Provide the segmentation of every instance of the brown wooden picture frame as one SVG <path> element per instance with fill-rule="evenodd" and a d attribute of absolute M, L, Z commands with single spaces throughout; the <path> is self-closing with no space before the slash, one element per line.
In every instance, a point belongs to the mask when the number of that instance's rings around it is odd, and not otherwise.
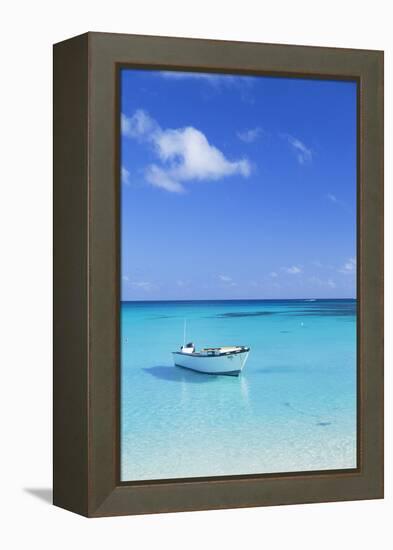
<path fill-rule="evenodd" d="M 88 33 L 54 45 L 54 471 L 54 504 L 89 517 L 349 500 L 383 498 L 383 52 L 373 51 L 99 33 Z M 356 470 L 327 471 L 120 483 L 119 469 L 119 144 L 118 73 L 121 66 L 245 74 L 281 75 L 312 78 L 356 79 L 358 83 L 358 272 L 358 327 L 357 408 L 358 466 Z"/>

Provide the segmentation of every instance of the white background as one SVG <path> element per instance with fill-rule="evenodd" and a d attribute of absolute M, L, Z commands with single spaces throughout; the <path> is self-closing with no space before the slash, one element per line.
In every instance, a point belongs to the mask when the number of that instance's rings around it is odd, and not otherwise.
<path fill-rule="evenodd" d="M 4 548 L 81 548 L 85 545 L 100 549 L 110 547 L 191 549 L 272 548 L 276 549 L 392 548 L 392 441 L 391 342 L 387 337 L 386 356 L 387 416 L 386 437 L 386 499 L 382 501 L 324 504 L 88 520 L 52 506 L 48 503 L 51 480 L 51 88 L 51 44 L 88 30 L 344 47 L 384 49 L 386 66 L 386 240 L 391 249 L 392 221 L 391 161 L 392 29 L 389 2 L 376 0 L 372 2 L 336 0 L 308 2 L 304 0 L 236 1 L 145 0 L 133 1 L 69 0 L 61 2 L 16 1 L 2 5 L 0 25 L 1 86 L 0 117 L 1 142 L 0 215 L 0 353 L 1 357 L 0 400 L 1 443 L 0 462 L 0 544 Z M 392 286 L 386 285 L 386 333 L 392 334 Z M 386 282 L 392 278 L 392 253 L 386 246 Z"/>

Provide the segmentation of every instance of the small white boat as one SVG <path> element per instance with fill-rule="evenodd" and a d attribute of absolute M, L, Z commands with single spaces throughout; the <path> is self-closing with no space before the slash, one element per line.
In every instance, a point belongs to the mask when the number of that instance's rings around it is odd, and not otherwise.
<path fill-rule="evenodd" d="M 196 351 L 194 344 L 189 343 L 180 347 L 180 351 L 173 352 L 174 362 L 175 366 L 182 367 L 206 374 L 239 375 L 245 365 L 251 348 L 243 346 L 232 346 L 213 348 L 206 348 Z"/>

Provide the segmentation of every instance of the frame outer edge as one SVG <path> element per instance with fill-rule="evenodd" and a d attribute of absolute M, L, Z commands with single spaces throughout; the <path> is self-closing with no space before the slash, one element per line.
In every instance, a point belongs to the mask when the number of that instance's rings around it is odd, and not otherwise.
<path fill-rule="evenodd" d="M 89 490 L 88 515 L 95 517 L 126 514 L 136 514 L 316 502 L 380 498 L 383 494 L 381 472 L 383 459 L 382 408 L 383 388 L 383 358 L 381 346 L 383 279 L 380 269 L 383 256 L 383 230 L 380 213 L 383 181 L 383 110 L 380 104 L 382 87 L 381 52 L 227 42 L 89 33 L 90 41 L 89 82 L 89 164 L 91 192 L 89 203 L 89 260 L 91 301 L 89 307 L 91 377 L 89 381 Z M 360 351 L 364 362 L 362 377 L 367 390 L 361 419 L 364 426 L 362 437 L 365 451 L 359 472 L 336 471 L 242 479 L 181 480 L 165 483 L 148 482 L 144 485 L 119 485 L 116 476 L 116 452 L 112 449 L 116 436 L 116 414 L 117 408 L 116 375 L 118 306 L 116 302 L 118 281 L 116 212 L 116 169 L 117 153 L 114 149 L 116 124 L 113 119 L 116 104 L 114 94 L 115 64 L 140 65 L 183 69 L 188 66 L 202 69 L 255 74 L 256 72 L 331 78 L 364 78 L 366 105 L 359 117 L 366 130 L 362 135 L 361 183 L 363 188 L 361 209 L 364 226 L 362 232 L 362 257 L 377 261 L 375 268 L 368 264 L 361 280 L 361 302 L 367 294 L 371 297 L 361 306 L 367 326 L 375 320 L 372 334 Z M 374 145 L 367 130 L 372 129 Z"/>
<path fill-rule="evenodd" d="M 88 264 L 88 222 L 87 211 L 88 137 L 87 36 L 86 34 L 57 44 L 53 48 L 53 94 L 54 98 L 53 115 L 53 193 L 54 197 L 53 208 L 54 225 L 53 230 L 53 461 L 53 504 L 82 515 L 88 515 L 88 308 L 87 284 Z"/>
<path fill-rule="evenodd" d="M 364 473 L 377 498 L 383 498 L 384 494 L 384 214 L 384 52 L 371 52 L 365 68 L 362 89 L 364 96 L 361 119 L 363 124 L 361 151 L 362 199 L 360 222 L 361 241 L 360 245 L 361 259 L 361 299 L 363 311 L 362 326 L 364 330 L 361 340 L 361 361 L 363 386 L 362 391 L 363 403 L 361 412 L 363 423 L 368 429 L 362 431 Z"/>

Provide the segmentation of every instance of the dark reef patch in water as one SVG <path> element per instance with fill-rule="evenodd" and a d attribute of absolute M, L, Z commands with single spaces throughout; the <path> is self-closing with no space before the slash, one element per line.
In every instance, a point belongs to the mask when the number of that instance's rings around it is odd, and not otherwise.
<path fill-rule="evenodd" d="M 316 425 L 319 426 L 323 426 L 323 427 L 331 425 L 331 422 L 317 422 Z"/>
<path fill-rule="evenodd" d="M 213 316 L 215 318 L 240 318 L 251 317 L 251 318 L 275 315 L 293 317 L 337 317 L 354 318 L 356 315 L 356 303 L 331 304 L 318 302 L 318 304 L 311 302 L 310 305 L 302 304 L 296 304 L 293 309 L 287 309 L 279 311 L 264 310 L 254 311 L 232 311 L 223 313 L 219 313 Z"/>
<path fill-rule="evenodd" d="M 213 317 L 224 318 L 230 318 L 249 317 L 255 317 L 264 316 L 275 315 L 276 313 L 277 312 L 267 311 L 258 311 L 254 312 L 231 312 L 218 314 Z"/>
<path fill-rule="evenodd" d="M 151 317 L 148 319 L 152 320 L 165 319 L 172 318 L 175 316 L 163 315 L 159 315 Z"/>

